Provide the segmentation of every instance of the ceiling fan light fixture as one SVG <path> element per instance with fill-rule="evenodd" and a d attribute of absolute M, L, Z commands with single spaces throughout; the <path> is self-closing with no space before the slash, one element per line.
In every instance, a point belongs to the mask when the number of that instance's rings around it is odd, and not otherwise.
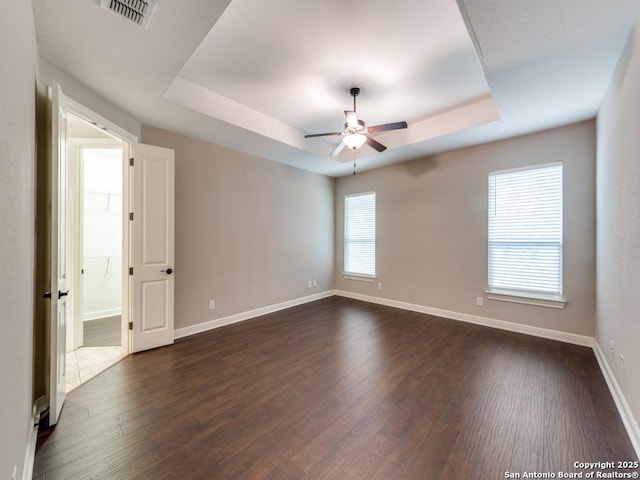
<path fill-rule="evenodd" d="M 359 119 L 356 112 L 356 98 L 360 91 L 357 87 L 350 88 L 350 93 L 353 97 L 353 110 L 345 110 L 344 112 L 346 121 L 342 132 L 333 132 L 314 134 L 306 134 L 305 138 L 328 136 L 342 136 L 343 140 L 333 150 L 330 155 L 334 157 L 338 156 L 342 149 L 346 146 L 355 151 L 366 143 L 372 148 L 380 153 L 387 148 L 369 135 L 376 133 L 407 128 L 406 121 L 382 124 L 367 128 L 364 120 Z"/>
<path fill-rule="evenodd" d="M 365 135 L 358 133 L 354 133 L 343 137 L 343 141 L 346 145 L 348 147 L 354 150 L 358 149 L 365 143 L 367 138 Z"/>

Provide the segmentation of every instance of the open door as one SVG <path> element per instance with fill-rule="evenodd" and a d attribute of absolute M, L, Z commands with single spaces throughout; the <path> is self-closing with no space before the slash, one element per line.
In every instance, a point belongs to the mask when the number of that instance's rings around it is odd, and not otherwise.
<path fill-rule="evenodd" d="M 56 425 L 65 399 L 66 377 L 65 357 L 66 347 L 66 330 L 68 311 L 68 297 L 70 293 L 68 288 L 67 237 L 67 196 L 66 113 L 63 93 L 58 84 L 48 88 L 50 133 L 50 181 L 51 195 L 49 232 L 50 236 L 50 290 L 45 295 L 50 298 L 49 325 L 49 421 L 50 425 Z"/>
<path fill-rule="evenodd" d="M 69 113 L 92 120 L 131 147 L 130 152 L 135 159 L 124 173 L 124 203 L 132 214 L 123 222 L 123 238 L 128 240 L 123 246 L 123 266 L 129 266 L 128 282 L 123 282 L 123 321 L 128 322 L 130 336 L 123 331 L 123 348 L 132 353 L 173 343 L 174 339 L 174 166 L 174 150 L 133 143 L 137 138 L 64 95 L 59 84 L 47 88 L 48 104 L 49 191 L 49 204 L 47 210 L 49 245 L 47 262 L 49 289 L 45 294 L 49 301 L 47 373 L 49 377 L 47 384 L 49 404 L 49 424 L 57 425 L 65 399 L 66 383 L 66 332 L 73 308 L 74 288 L 79 284 L 70 265 L 74 246 L 70 243 L 70 191 L 67 152 L 67 122 Z"/>
<path fill-rule="evenodd" d="M 174 343 L 174 167 L 174 150 L 142 144 L 133 144 L 130 181 L 133 187 L 131 225 L 132 238 L 130 278 L 131 282 L 130 308 L 131 352 L 137 352 Z"/>

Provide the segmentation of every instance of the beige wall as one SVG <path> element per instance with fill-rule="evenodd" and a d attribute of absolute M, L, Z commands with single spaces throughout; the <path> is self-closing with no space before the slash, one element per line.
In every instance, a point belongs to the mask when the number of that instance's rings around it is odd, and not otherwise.
<path fill-rule="evenodd" d="M 34 229 L 35 179 L 35 93 L 37 62 L 37 50 L 32 11 L 30 2 L 19 1 L 3 4 L 0 20 L 0 117 L 0 190 L 2 197 L 0 204 L 0 309 L 0 390 L 0 478 L 10 479 L 15 465 L 17 469 L 17 477 L 21 479 L 29 431 L 33 428 L 31 423 L 33 350 Z"/>
<path fill-rule="evenodd" d="M 176 329 L 189 326 L 331 289 L 333 280 L 333 196 L 334 180 L 228 149 L 148 126 L 143 126 L 142 142 L 175 149 L 176 159 L 176 260 L 175 309 Z M 216 307 L 213 311 L 208 310 L 208 299 L 215 299 Z M 308 288 L 308 280 L 317 280 L 317 287 Z"/>
<path fill-rule="evenodd" d="M 637 24 L 627 44 L 598 115 L 597 192 L 597 340 L 637 422 L 640 418 L 640 73 L 640 31 Z M 619 354 L 624 355 L 624 368 L 620 366 Z M 612 339 L 615 343 L 614 352 L 609 352 Z"/>
<path fill-rule="evenodd" d="M 594 336 L 595 254 L 595 123 L 591 121 L 539 133 L 455 151 L 415 161 L 336 179 L 336 250 L 335 264 L 337 289 L 456 312 L 590 336 Z M 564 293 L 568 304 L 562 309 L 515 304 L 485 299 L 484 306 L 476 306 L 476 296 L 483 296 L 487 285 L 487 176 L 491 171 L 557 161 L 564 162 Z M 375 190 L 377 194 L 377 282 L 382 282 L 382 291 L 376 284 L 342 278 L 344 195 Z"/>

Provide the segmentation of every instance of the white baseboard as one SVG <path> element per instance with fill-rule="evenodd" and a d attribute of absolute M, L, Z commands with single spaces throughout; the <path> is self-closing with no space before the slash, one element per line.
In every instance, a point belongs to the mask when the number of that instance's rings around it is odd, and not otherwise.
<path fill-rule="evenodd" d="M 594 341 L 594 352 L 599 365 L 613 398 L 631 442 L 637 457 L 640 458 L 640 428 L 611 369 L 604 353 L 597 341 Z"/>
<path fill-rule="evenodd" d="M 295 306 L 336 295 L 363 301 L 446 318 L 475 324 L 564 342 L 584 346 L 593 347 L 595 340 L 591 337 L 538 327 L 526 325 L 469 314 L 462 313 L 378 297 L 371 296 L 340 290 L 330 290 L 323 292 L 263 307 L 175 330 L 174 335 L 175 339 L 181 338 L 210 330 Z"/>
<path fill-rule="evenodd" d="M 217 319 L 190 326 L 177 329 L 174 332 L 174 338 L 177 339 L 192 335 L 253 318 L 295 306 L 307 303 L 332 296 L 335 294 L 333 290 L 322 292 L 263 307 Z"/>
<path fill-rule="evenodd" d="M 22 473 L 22 480 L 31 480 L 33 476 L 33 472 L 37 439 L 40 416 L 42 412 L 46 407 L 46 400 L 44 396 L 37 399 L 33 406 L 32 413 L 32 421 L 28 436 Z"/>
<path fill-rule="evenodd" d="M 441 309 L 373 296 L 359 294 L 340 290 L 336 290 L 335 294 L 340 296 L 407 310 L 465 322 L 535 336 L 583 346 L 593 347 L 594 341 L 592 337 L 527 325 L 520 324 L 496 319 Z"/>

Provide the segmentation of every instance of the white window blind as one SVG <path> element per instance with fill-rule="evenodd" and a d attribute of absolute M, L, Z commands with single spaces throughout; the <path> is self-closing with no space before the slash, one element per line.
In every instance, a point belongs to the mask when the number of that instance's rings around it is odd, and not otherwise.
<path fill-rule="evenodd" d="M 546 295 L 560 297 L 562 293 L 562 208 L 563 204 L 562 181 L 562 163 L 554 163 L 523 170 L 495 172 L 489 174 L 488 223 L 488 284 L 490 292 L 504 290 L 518 294 Z"/>
<path fill-rule="evenodd" d="M 369 276 L 375 276 L 376 226 L 376 217 L 375 192 L 362 194 L 345 196 L 345 218 L 344 241 L 344 273 L 349 274 Z"/>

